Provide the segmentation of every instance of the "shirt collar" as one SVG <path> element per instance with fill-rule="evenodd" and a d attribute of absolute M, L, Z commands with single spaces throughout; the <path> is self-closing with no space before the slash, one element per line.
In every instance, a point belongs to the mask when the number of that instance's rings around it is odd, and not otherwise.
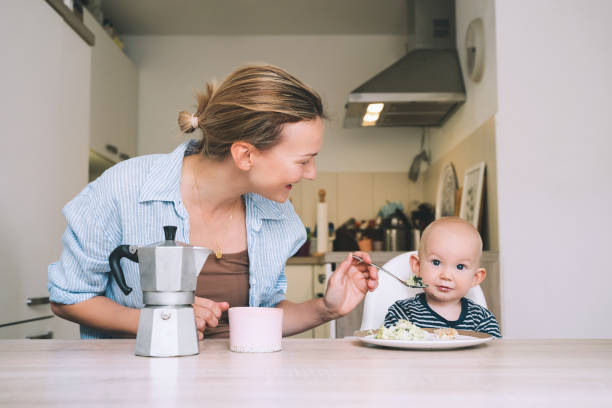
<path fill-rule="evenodd" d="M 154 201 L 172 201 L 176 202 L 180 201 L 180 185 L 182 170 L 183 159 L 188 146 L 194 141 L 187 141 L 178 146 L 172 153 L 166 155 L 162 155 L 153 165 L 145 181 L 139 197 L 139 202 Z"/>
<path fill-rule="evenodd" d="M 282 207 L 285 204 L 280 203 L 267 199 L 262 196 L 255 193 L 250 193 L 246 196 L 252 201 L 257 212 L 257 216 L 261 219 L 275 219 L 273 220 L 285 219 L 286 217 Z"/>

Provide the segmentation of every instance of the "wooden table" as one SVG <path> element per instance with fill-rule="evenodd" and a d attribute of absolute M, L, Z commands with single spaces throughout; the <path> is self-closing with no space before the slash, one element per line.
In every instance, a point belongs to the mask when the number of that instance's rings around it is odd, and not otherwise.
<path fill-rule="evenodd" d="M 201 353 L 197 356 L 174 358 L 148 358 L 133 356 L 134 340 L 101 340 L 79 341 L 45 340 L 0 340 L 0 406 L 50 406 L 107 407 L 111 406 L 216 407 L 318 407 L 395 406 L 400 402 L 402 407 L 488 407 L 548 406 L 563 407 L 612 406 L 612 340 L 499 340 L 470 349 L 435 351 L 396 350 L 364 346 L 351 338 L 339 340 L 315 339 L 285 339 L 281 353 L 243 354 L 228 351 L 227 340 L 207 340 L 201 343 Z"/>

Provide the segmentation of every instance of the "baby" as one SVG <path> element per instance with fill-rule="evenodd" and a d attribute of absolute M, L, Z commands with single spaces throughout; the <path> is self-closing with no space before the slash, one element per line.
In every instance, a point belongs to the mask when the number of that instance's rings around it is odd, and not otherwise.
<path fill-rule="evenodd" d="M 482 240 L 477 230 L 466 221 L 456 217 L 445 217 L 432 222 L 423 232 L 417 255 L 412 255 L 410 259 L 411 268 L 414 274 L 421 277 L 423 282 L 429 286 L 421 293 L 414 297 L 395 302 L 389 309 L 384 322 L 385 327 L 393 326 L 400 319 L 408 320 L 419 327 L 448 327 L 486 333 L 501 338 L 499 326 L 493 314 L 485 308 L 464 297 L 471 287 L 478 285 L 485 279 L 486 270 L 479 267 L 482 250 Z"/>

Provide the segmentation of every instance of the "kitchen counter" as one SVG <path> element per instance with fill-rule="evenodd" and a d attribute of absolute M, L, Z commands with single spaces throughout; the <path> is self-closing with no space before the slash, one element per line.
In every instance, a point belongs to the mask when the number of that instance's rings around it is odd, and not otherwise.
<path fill-rule="evenodd" d="M 339 340 L 309 339 L 283 339 L 283 351 L 272 353 L 246 354 L 229 352 L 227 340 L 208 340 L 201 342 L 201 353 L 196 356 L 173 358 L 148 358 L 133 356 L 134 340 L 0 340 L 0 407 L 25 406 L 99 407 L 115 406 L 182 406 L 312 407 L 317 406 L 351 407 L 367 405 L 380 406 L 417 406 L 490 407 L 543 406 L 566 407 L 609 406 L 612 396 L 612 340 L 498 340 L 478 347 L 459 350 L 417 351 L 378 348 L 362 345 L 353 338 Z"/>
<path fill-rule="evenodd" d="M 288 265 L 301 265 L 299 264 L 321 265 L 327 263 L 341 263 L 347 256 L 349 251 L 335 251 L 333 252 L 328 252 L 322 255 L 316 256 L 295 256 L 290 258 L 287 262 Z M 406 252 L 378 251 L 371 251 L 369 253 L 374 263 L 381 265 L 385 263 L 389 260 Z"/>
<path fill-rule="evenodd" d="M 323 256 L 295 256 L 288 259 L 286 265 L 321 265 L 325 263 Z"/>
<path fill-rule="evenodd" d="M 313 264 L 318 265 L 326 263 L 341 263 L 347 256 L 349 251 L 333 251 L 317 256 L 295 256 L 288 259 L 287 265 Z M 381 266 L 396 256 L 406 253 L 408 251 L 370 251 L 369 253 L 373 262 Z M 498 252 L 488 251 L 483 251 L 483 261 L 494 259 L 496 260 L 498 256 Z"/>

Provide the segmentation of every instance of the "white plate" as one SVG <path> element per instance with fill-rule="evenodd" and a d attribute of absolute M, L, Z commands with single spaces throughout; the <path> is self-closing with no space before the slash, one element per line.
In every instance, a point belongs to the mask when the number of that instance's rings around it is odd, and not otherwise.
<path fill-rule="evenodd" d="M 483 333 L 478 333 L 461 330 L 459 335 L 453 340 L 437 340 L 434 335 L 429 333 L 427 335 L 426 340 L 416 341 L 375 339 L 370 330 L 360 331 L 355 333 L 356 339 L 363 343 L 391 348 L 431 350 L 444 349 L 455 349 L 473 346 L 493 341 L 494 337 Z"/>

